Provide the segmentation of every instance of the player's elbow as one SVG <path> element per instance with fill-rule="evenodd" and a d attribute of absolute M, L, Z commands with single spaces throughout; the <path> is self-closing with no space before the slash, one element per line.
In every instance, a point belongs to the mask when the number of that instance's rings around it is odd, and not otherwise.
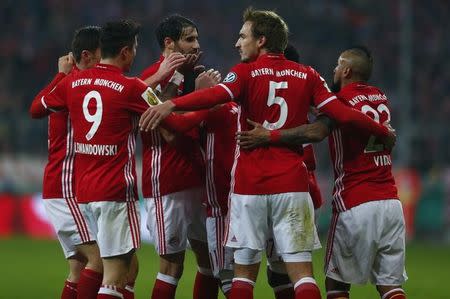
<path fill-rule="evenodd" d="M 315 143 L 320 142 L 328 136 L 330 132 L 329 128 L 325 125 L 321 123 L 314 123 L 316 124 L 309 125 L 309 130 L 307 130 L 306 135 L 307 139 L 311 142 Z"/>
<path fill-rule="evenodd" d="M 32 119 L 37 119 L 45 117 L 48 113 L 44 107 L 41 107 L 43 106 L 39 104 L 35 104 L 38 102 L 34 101 L 33 102 L 29 110 L 29 114 Z"/>

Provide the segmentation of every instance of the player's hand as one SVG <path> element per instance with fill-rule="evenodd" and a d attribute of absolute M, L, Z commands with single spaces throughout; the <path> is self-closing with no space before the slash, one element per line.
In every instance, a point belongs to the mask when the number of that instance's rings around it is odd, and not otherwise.
<path fill-rule="evenodd" d="M 174 110 L 175 106 L 172 101 L 169 100 L 163 103 L 149 108 L 142 114 L 139 122 L 139 126 L 141 131 L 148 131 L 157 128 L 161 121 L 163 120 Z"/>
<path fill-rule="evenodd" d="M 67 74 L 72 70 L 73 66 L 75 63 L 74 58 L 71 52 L 68 54 L 63 56 L 58 59 L 58 71 L 63 73 Z"/>
<path fill-rule="evenodd" d="M 190 72 L 194 71 L 195 66 L 197 65 L 203 53 L 204 52 L 200 52 L 197 54 L 186 54 L 185 57 L 186 59 L 184 63 L 177 69 L 181 74 L 185 75 Z"/>
<path fill-rule="evenodd" d="M 396 132 L 394 128 L 388 123 L 384 125 L 389 129 L 389 134 L 381 140 L 384 145 L 385 149 L 390 150 L 395 146 L 396 140 Z"/>
<path fill-rule="evenodd" d="M 247 119 L 247 123 L 255 127 L 249 131 L 241 131 L 236 133 L 236 138 L 238 142 L 238 145 L 244 149 L 251 149 L 269 144 L 270 142 L 270 131 L 266 129 L 260 124 L 249 119 Z"/>
<path fill-rule="evenodd" d="M 161 79 L 162 80 L 169 76 L 171 74 L 177 69 L 185 63 L 186 59 L 186 57 L 182 54 L 178 52 L 173 52 L 166 57 L 161 64 L 160 67 L 157 72 Z"/>
<path fill-rule="evenodd" d="M 198 90 L 200 89 L 212 87 L 220 83 L 222 77 L 219 71 L 212 69 L 207 70 L 209 71 L 203 72 L 196 78 L 195 83 L 195 89 Z"/>

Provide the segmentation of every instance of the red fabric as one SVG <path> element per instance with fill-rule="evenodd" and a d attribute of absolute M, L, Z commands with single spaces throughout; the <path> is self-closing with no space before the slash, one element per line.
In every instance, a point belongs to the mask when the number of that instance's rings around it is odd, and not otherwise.
<path fill-rule="evenodd" d="M 151 298 L 154 299 L 174 299 L 175 297 L 176 290 L 177 286 L 160 280 L 156 279 L 153 289 Z"/>
<path fill-rule="evenodd" d="M 253 299 L 253 285 L 247 282 L 236 280 L 238 281 L 233 281 L 229 299 Z"/>
<path fill-rule="evenodd" d="M 375 200 L 394 199 L 398 198 L 396 185 L 392 174 L 391 153 L 371 135 L 368 130 L 362 130 L 349 125 L 342 125 L 332 131 L 329 140 L 330 154 L 334 165 L 335 183 L 333 195 L 333 207 L 337 212 L 346 210 L 365 202 Z M 378 88 L 362 83 L 355 83 L 345 86 L 338 94 L 342 102 L 354 109 L 359 110 L 374 118 L 377 122 L 382 123 L 390 120 L 387 98 Z"/>
<path fill-rule="evenodd" d="M 283 55 L 270 53 L 260 56 L 255 62 L 239 64 L 233 67 L 223 84 L 232 95 L 235 101 L 240 102 L 242 111 L 240 129 L 245 130 L 251 129 L 245 120 L 249 119 L 263 124 L 270 129 L 287 129 L 308 123 L 307 114 L 311 105 L 319 105 L 335 97 L 328 89 L 318 73 L 310 67 L 302 65 L 286 60 Z M 240 150 L 236 167 L 234 192 L 240 194 L 272 194 L 292 192 L 307 192 L 308 188 L 306 168 L 303 163 L 302 150 L 297 147 L 279 147 L 273 146 L 259 148 L 252 150 Z"/>
<path fill-rule="evenodd" d="M 343 124 L 355 126 L 360 129 L 375 135 L 379 137 L 384 137 L 388 135 L 388 129 L 383 125 L 374 121 L 368 116 L 360 112 L 355 109 L 346 107 L 343 103 L 337 100 L 333 100 L 326 104 L 319 110 L 324 113 L 338 122 L 338 124 L 345 125 Z"/>
<path fill-rule="evenodd" d="M 73 135 L 69 134 L 71 131 L 71 125 L 69 119 L 68 111 L 62 111 L 58 113 L 53 113 L 48 116 L 48 162 L 44 170 L 43 183 L 43 199 L 68 198 L 74 198 L 73 171 Z M 63 78 L 67 75 L 63 73 L 58 73 L 52 81 L 41 91 L 38 94 L 32 102 L 36 110 L 36 105 L 43 107 L 41 101 L 41 99 L 50 93 Z M 69 75 L 69 77 L 79 72 L 78 68 L 74 67 Z"/>
<path fill-rule="evenodd" d="M 384 298 L 387 299 L 406 299 L 406 295 L 403 290 L 400 290 L 393 292 L 389 294 L 388 295 L 388 296 Z"/>
<path fill-rule="evenodd" d="M 208 114 L 210 110 L 205 109 L 199 111 L 193 112 L 189 112 L 181 114 L 173 113 L 168 116 L 164 121 L 163 126 L 167 128 L 176 132 L 183 133 L 191 130 L 200 125 L 202 121 L 204 121 Z"/>
<path fill-rule="evenodd" d="M 29 110 L 31 118 L 41 118 L 47 116 L 50 112 L 42 105 L 41 100 L 43 96 L 47 94 L 65 77 L 66 77 L 66 74 L 62 73 L 58 73 L 50 83 L 42 90 L 41 90 L 33 100 Z"/>
<path fill-rule="evenodd" d="M 327 299 L 331 299 L 344 298 L 350 298 L 349 293 L 350 292 L 338 292 L 331 294 L 327 294 Z"/>
<path fill-rule="evenodd" d="M 295 299 L 321 299 L 321 296 L 320 291 L 317 285 L 313 283 L 301 283 L 295 290 Z"/>
<path fill-rule="evenodd" d="M 196 115 L 190 114 L 186 117 L 190 119 L 184 123 L 185 118 L 177 117 L 175 114 L 167 118 L 166 124 L 170 129 L 171 119 L 173 119 L 173 129 L 184 131 L 185 135 L 176 137 L 175 144 L 168 144 L 158 130 L 147 132 L 141 134 L 143 147 L 142 186 L 142 190 L 144 198 L 157 197 L 204 185 L 203 170 L 204 166 L 199 144 L 198 130 L 195 128 L 189 131 L 184 127 L 189 126 L 196 126 L 191 121 L 191 116 L 196 117 Z M 159 60 L 154 64 L 146 69 L 141 75 L 141 79 L 146 79 L 157 72 L 164 58 L 162 55 Z M 171 76 L 171 74 L 158 83 L 157 90 L 164 90 Z M 180 84 L 177 94 L 181 94 L 183 88 Z"/>
<path fill-rule="evenodd" d="M 219 281 L 213 276 L 203 275 L 202 273 L 198 272 L 197 272 L 194 285 L 193 294 L 193 299 L 217 299 L 218 297 L 219 285 Z"/>
<path fill-rule="evenodd" d="M 133 299 L 135 298 L 134 287 L 135 283 L 134 282 L 132 283 L 127 283 L 126 287 L 125 288 L 121 290 L 121 292 L 123 295 L 124 299 Z M 132 291 L 126 288 L 128 287 L 132 289 Z"/>
<path fill-rule="evenodd" d="M 61 296 L 61 299 L 77 299 L 77 283 L 71 282 L 66 280 L 65 283 Z"/>
<path fill-rule="evenodd" d="M 270 142 L 275 143 L 276 143 L 280 140 L 281 136 L 281 134 L 279 130 L 271 130 L 270 133 Z"/>
<path fill-rule="evenodd" d="M 219 104 L 223 104 L 233 99 L 228 92 L 220 85 L 216 85 L 215 87 L 207 88 L 199 90 L 175 99 L 171 100 L 175 105 L 175 110 L 180 111 L 188 111 L 206 109 L 211 108 Z"/>
<path fill-rule="evenodd" d="M 314 152 L 314 149 L 312 144 L 307 144 L 303 145 L 303 156 L 304 162 L 309 172 L 310 171 L 314 171 L 316 168 L 316 160 Z"/>
<path fill-rule="evenodd" d="M 318 209 L 323 205 L 324 201 L 315 175 L 314 171 L 308 171 L 309 185 L 309 191 L 314 207 L 314 209 Z"/>
<path fill-rule="evenodd" d="M 71 117 L 74 131 L 73 135 L 75 150 L 75 163 L 77 167 L 75 174 L 76 193 L 78 202 L 83 203 L 95 201 L 130 201 L 137 200 L 137 183 L 134 158 L 135 142 L 139 115 L 148 109 L 149 103 L 152 99 L 148 88 L 144 82 L 137 78 L 125 77 L 120 69 L 114 66 L 105 64 L 98 64 L 93 68 L 79 72 L 62 80 L 51 93 L 45 96 L 43 101 L 49 108 L 57 110 L 68 109 Z"/>
<path fill-rule="evenodd" d="M 97 298 L 97 295 L 102 282 L 103 274 L 94 271 L 86 268 L 81 271 L 80 278 L 78 284 L 78 299 L 93 299 Z"/>
<path fill-rule="evenodd" d="M 205 148 L 206 158 L 207 206 L 207 216 L 214 217 L 226 216 L 228 209 L 228 198 L 230 190 L 231 172 L 236 152 L 236 144 L 235 135 L 237 128 L 239 109 L 235 102 L 230 102 L 211 110 L 205 122 L 206 134 L 207 132 Z"/>
<path fill-rule="evenodd" d="M 275 298 L 278 299 L 294 299 L 295 297 L 295 293 L 293 287 L 289 287 L 291 288 L 288 288 L 281 290 L 277 292 L 275 292 Z"/>

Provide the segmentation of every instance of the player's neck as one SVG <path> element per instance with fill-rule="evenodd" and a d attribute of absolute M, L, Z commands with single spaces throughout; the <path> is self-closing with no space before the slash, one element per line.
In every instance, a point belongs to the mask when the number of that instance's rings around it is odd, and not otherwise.
<path fill-rule="evenodd" d="M 364 82 L 364 81 L 360 79 L 356 79 L 352 78 L 353 79 L 343 80 L 342 79 L 341 89 L 350 84 L 357 82 Z"/>
<path fill-rule="evenodd" d="M 162 51 L 162 56 L 166 58 L 172 53 L 175 52 L 171 49 L 167 49 L 167 48 Z"/>
<path fill-rule="evenodd" d="M 101 64 L 105 64 L 110 65 L 117 67 L 122 70 L 123 70 L 124 66 L 123 65 L 119 60 L 120 59 L 112 58 L 102 58 L 100 61 Z"/>

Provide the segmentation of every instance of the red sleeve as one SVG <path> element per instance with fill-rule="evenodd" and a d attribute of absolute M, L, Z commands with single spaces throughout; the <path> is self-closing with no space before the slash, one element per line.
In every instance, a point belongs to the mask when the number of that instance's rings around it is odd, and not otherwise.
<path fill-rule="evenodd" d="M 171 100 L 175 105 L 175 110 L 180 111 L 190 111 L 211 108 L 219 104 L 223 104 L 232 100 L 232 95 L 220 84 L 213 87 L 199 90 L 178 98 Z"/>
<path fill-rule="evenodd" d="M 320 111 L 324 113 L 339 123 L 350 124 L 359 127 L 359 128 L 379 137 L 384 137 L 388 135 L 389 131 L 387 127 L 376 122 L 370 117 L 355 109 L 347 107 L 347 106 L 338 100 L 334 100 L 327 103 L 320 108 Z"/>
<path fill-rule="evenodd" d="M 167 128 L 174 131 L 182 133 L 186 132 L 200 125 L 208 116 L 209 110 L 205 109 L 200 111 L 190 112 L 179 114 L 172 113 L 164 120 L 163 125 Z"/>
<path fill-rule="evenodd" d="M 312 144 L 304 144 L 303 147 L 303 159 L 308 171 L 314 171 L 316 168 L 316 161 L 314 151 Z"/>
<path fill-rule="evenodd" d="M 161 103 L 158 97 L 154 93 L 152 89 L 145 84 L 141 79 L 137 78 L 133 78 L 129 83 L 134 85 L 131 89 L 132 91 L 131 98 L 129 102 L 128 109 L 138 114 L 141 114 L 147 110 L 151 106 L 157 105 L 157 104 Z"/>
<path fill-rule="evenodd" d="M 140 77 L 141 80 L 145 80 L 155 74 L 158 70 L 160 66 L 160 63 L 155 63 L 143 71 Z"/>
<path fill-rule="evenodd" d="M 327 103 L 337 98 L 330 90 L 325 80 L 321 77 L 319 73 L 312 68 L 310 68 L 312 78 L 311 79 L 312 88 L 313 94 L 313 101 L 312 106 L 317 106 L 315 107 L 319 108 L 323 106 Z"/>
<path fill-rule="evenodd" d="M 52 81 L 34 98 L 30 108 L 29 112 L 32 118 L 41 118 L 46 116 L 50 113 L 55 111 L 62 110 L 66 108 L 66 82 L 68 81 L 67 76 L 63 73 L 58 73 Z"/>
<path fill-rule="evenodd" d="M 238 101 L 242 94 L 243 88 L 249 76 L 248 64 L 241 63 L 234 66 L 223 80 L 220 85 L 229 93 L 232 99 Z"/>

